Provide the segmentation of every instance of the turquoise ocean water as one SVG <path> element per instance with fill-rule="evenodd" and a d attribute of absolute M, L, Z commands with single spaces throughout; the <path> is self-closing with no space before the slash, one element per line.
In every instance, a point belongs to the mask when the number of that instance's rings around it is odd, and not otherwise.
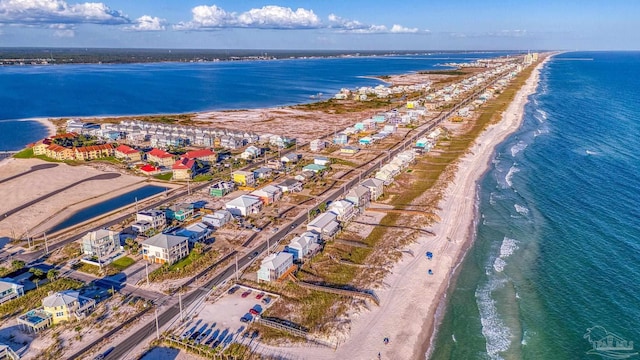
<path fill-rule="evenodd" d="M 463 262 L 455 287 L 450 291 L 442 325 L 436 337 L 431 359 L 612 359 L 616 355 L 637 352 L 640 344 L 640 216 L 640 157 L 637 145 L 640 141 L 640 56 L 639 52 L 615 53 L 611 52 L 581 53 L 574 52 L 558 55 L 542 71 L 538 90 L 527 105 L 523 125 L 517 132 L 498 147 L 489 171 L 480 183 L 479 221 L 476 240 Z M 607 336 L 635 342 L 635 350 L 617 350 L 594 353 L 591 341 Z"/>

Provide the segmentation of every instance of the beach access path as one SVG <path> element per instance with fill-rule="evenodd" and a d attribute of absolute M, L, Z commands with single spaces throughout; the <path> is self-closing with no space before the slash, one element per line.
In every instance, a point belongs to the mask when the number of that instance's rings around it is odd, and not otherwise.
<path fill-rule="evenodd" d="M 422 235 L 409 248 L 416 256 L 405 255 L 383 282 L 384 288 L 376 290 L 381 306 L 370 308 L 368 312 L 355 313 L 351 315 L 352 324 L 350 336 L 335 349 L 315 347 L 277 347 L 289 355 L 303 359 L 377 359 L 380 352 L 382 359 L 416 359 L 425 358 L 436 324 L 436 314 L 438 307 L 445 299 L 445 295 L 456 268 L 473 241 L 476 210 L 477 183 L 488 168 L 496 146 L 519 128 L 528 98 L 537 88 L 540 69 L 548 58 L 537 66 L 504 113 L 500 122 L 491 126 L 480 135 L 468 154 L 461 159 L 454 180 L 448 185 L 438 213 L 441 221 L 426 229 L 436 236 Z M 428 250 L 434 254 L 433 259 L 429 261 L 424 255 Z M 389 338 L 389 343 L 384 345 L 383 338 Z M 434 275 L 427 275 L 430 268 Z"/>

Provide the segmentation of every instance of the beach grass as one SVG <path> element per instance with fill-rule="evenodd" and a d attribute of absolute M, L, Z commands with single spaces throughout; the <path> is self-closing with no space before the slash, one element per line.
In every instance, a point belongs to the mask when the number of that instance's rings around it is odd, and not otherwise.
<path fill-rule="evenodd" d="M 152 176 L 156 179 L 166 181 L 170 181 L 172 178 L 173 174 L 171 173 L 165 173 L 163 174 L 159 174 Z"/>
<path fill-rule="evenodd" d="M 13 155 L 14 158 L 21 159 L 27 159 L 35 157 L 33 150 L 33 148 L 26 148 L 21 151 Z"/>

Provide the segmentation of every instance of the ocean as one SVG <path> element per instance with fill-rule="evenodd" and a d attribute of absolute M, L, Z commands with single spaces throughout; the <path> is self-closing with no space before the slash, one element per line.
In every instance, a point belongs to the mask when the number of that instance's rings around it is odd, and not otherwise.
<path fill-rule="evenodd" d="M 636 147 L 640 138 L 640 56 L 640 52 L 570 52 L 554 57 L 541 72 L 539 87 L 526 106 L 523 126 L 498 147 L 489 170 L 480 182 L 479 219 L 475 241 L 461 265 L 457 280 L 447 296 L 448 302 L 431 355 L 432 359 L 612 359 L 639 352 L 637 344 L 633 351 L 625 340 L 640 344 L 639 319 L 640 267 L 640 156 Z M 607 337 L 622 347 L 610 349 L 599 347 L 597 341 Z"/>
<path fill-rule="evenodd" d="M 39 66 L 0 66 L 0 151 L 21 149 L 27 144 L 46 136 L 46 128 L 34 121 L 18 122 L 14 120 L 44 117 L 57 117 L 183 113 L 216 110 L 248 109 L 281 106 L 311 102 L 310 97 L 322 93 L 324 99 L 331 97 L 341 89 L 377 85 L 383 82 L 365 76 L 399 74 L 424 70 L 448 69 L 437 65 L 449 62 L 470 62 L 478 59 L 507 55 L 503 52 L 480 53 L 441 53 L 429 55 L 415 55 L 337 58 L 321 58 L 257 61 L 193 63 L 98 64 Z"/>

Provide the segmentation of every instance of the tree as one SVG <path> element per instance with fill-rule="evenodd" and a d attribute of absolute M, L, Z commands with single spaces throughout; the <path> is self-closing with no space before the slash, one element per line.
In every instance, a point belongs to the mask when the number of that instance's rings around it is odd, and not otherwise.
<path fill-rule="evenodd" d="M 47 273 L 47 279 L 51 282 L 52 282 L 56 279 L 58 275 L 58 271 L 54 269 L 50 269 Z"/>
<path fill-rule="evenodd" d="M 126 238 L 125 242 L 126 246 L 129 251 L 130 255 L 132 253 L 137 254 L 139 250 L 139 243 L 133 238 Z"/>
<path fill-rule="evenodd" d="M 21 269 L 25 266 L 25 262 L 21 260 L 13 260 L 11 264 L 11 266 L 14 271 L 17 270 Z"/>
<path fill-rule="evenodd" d="M 193 253 L 200 255 L 202 254 L 204 250 L 203 248 L 203 244 L 199 242 L 194 245 Z"/>
<path fill-rule="evenodd" d="M 39 278 L 35 278 L 33 281 L 36 285 L 37 290 L 39 288 L 38 284 L 39 286 L 39 282 L 42 280 Z"/>
<path fill-rule="evenodd" d="M 29 272 L 33 274 L 33 275 L 39 279 L 41 279 L 43 277 L 44 273 L 41 269 L 37 268 L 30 268 Z"/>

